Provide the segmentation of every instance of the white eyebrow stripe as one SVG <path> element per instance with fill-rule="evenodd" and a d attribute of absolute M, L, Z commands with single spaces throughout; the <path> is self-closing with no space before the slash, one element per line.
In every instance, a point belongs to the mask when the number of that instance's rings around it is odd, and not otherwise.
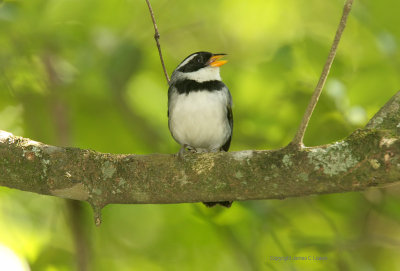
<path fill-rule="evenodd" d="M 190 61 L 199 54 L 193 54 L 193 55 L 189 57 L 180 64 L 176 69 L 177 70 L 188 63 Z"/>

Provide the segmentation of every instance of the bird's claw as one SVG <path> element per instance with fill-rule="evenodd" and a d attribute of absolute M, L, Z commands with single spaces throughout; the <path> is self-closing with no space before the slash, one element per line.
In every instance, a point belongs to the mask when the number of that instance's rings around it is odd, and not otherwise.
<path fill-rule="evenodd" d="M 183 159 L 184 159 L 184 155 L 188 152 L 195 153 L 197 153 L 197 150 L 193 147 L 190 146 L 186 144 L 182 145 L 178 153 L 178 158 Z"/>

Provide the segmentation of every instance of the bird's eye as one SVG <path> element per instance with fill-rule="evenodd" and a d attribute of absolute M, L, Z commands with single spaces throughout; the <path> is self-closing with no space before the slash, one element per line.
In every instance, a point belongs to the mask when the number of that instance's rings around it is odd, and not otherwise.
<path fill-rule="evenodd" d="M 203 61 L 201 57 L 199 57 L 198 59 L 197 57 L 197 62 L 200 63 L 204 62 Z"/>

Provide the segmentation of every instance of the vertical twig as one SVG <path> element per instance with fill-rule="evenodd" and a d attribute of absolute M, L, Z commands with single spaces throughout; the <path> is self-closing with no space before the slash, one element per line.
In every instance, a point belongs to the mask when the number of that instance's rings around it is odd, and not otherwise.
<path fill-rule="evenodd" d="M 158 31 L 158 28 L 155 19 L 153 10 L 149 1 L 150 0 L 146 0 L 146 2 L 148 6 L 152 20 L 154 27 L 155 32 L 154 37 L 158 49 L 159 55 L 163 69 L 168 85 L 170 80 L 169 78 L 167 70 L 166 70 L 162 54 L 160 43 L 159 44 L 160 35 Z"/>
<path fill-rule="evenodd" d="M 299 148 L 303 147 L 303 140 L 305 132 L 312 114 L 314 110 L 317 103 L 330 70 L 333 60 L 334 60 L 339 42 L 344 29 L 345 28 L 347 19 L 353 3 L 353 0 L 346 0 L 343 10 L 341 20 L 337 29 L 335 37 L 328 57 L 316 87 L 307 108 L 297 132 L 294 138 L 290 144 L 295 147 Z"/>

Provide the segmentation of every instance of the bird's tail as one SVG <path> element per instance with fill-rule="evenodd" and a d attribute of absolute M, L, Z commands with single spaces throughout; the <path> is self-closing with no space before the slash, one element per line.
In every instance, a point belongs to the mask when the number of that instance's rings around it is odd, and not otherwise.
<path fill-rule="evenodd" d="M 231 207 L 231 206 L 233 202 L 234 201 L 222 201 L 220 202 L 203 202 L 204 205 L 208 207 L 214 207 L 215 205 L 219 205 L 223 206 L 227 208 Z"/>

